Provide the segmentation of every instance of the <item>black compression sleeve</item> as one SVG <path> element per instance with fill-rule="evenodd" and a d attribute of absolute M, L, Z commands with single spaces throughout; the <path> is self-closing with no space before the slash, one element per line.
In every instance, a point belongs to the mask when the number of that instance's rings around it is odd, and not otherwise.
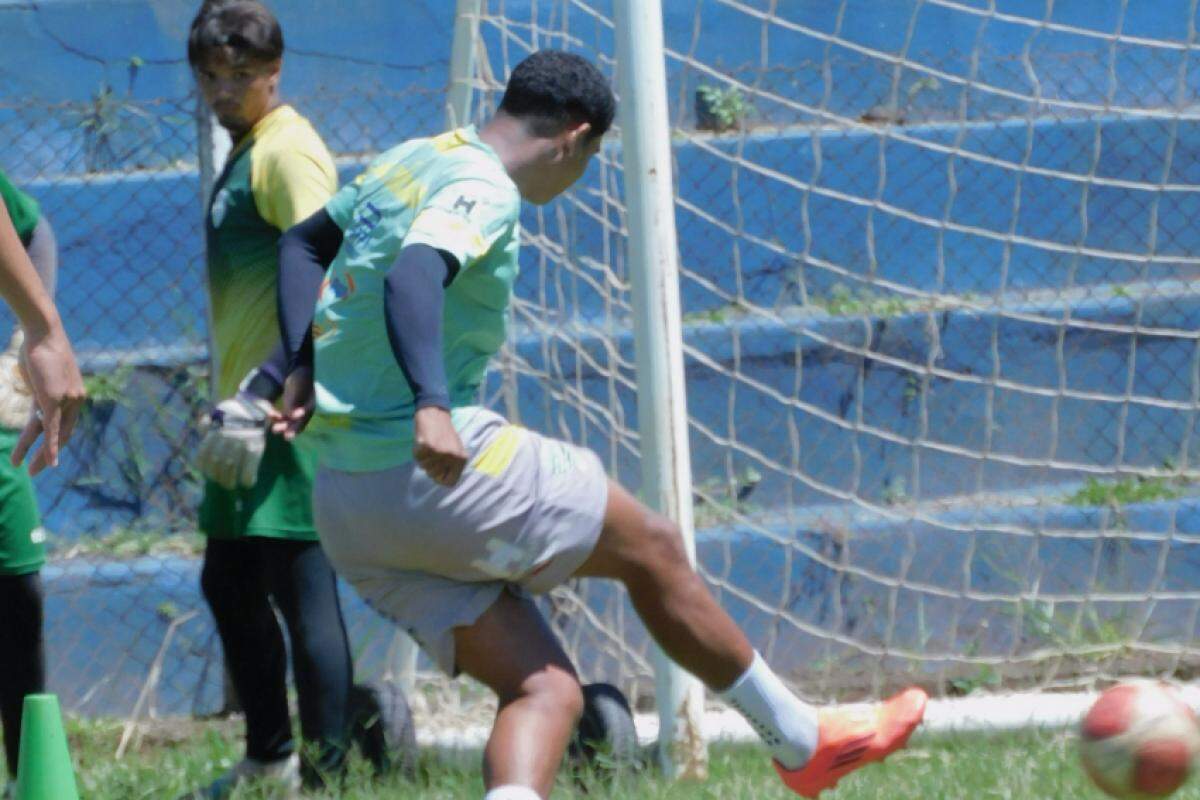
<path fill-rule="evenodd" d="M 282 394 L 283 386 L 288 370 L 288 357 L 282 341 L 280 341 L 265 361 L 254 372 L 244 389 L 247 393 L 273 403 Z"/>
<path fill-rule="evenodd" d="M 449 397 L 443 357 L 442 324 L 444 289 L 453 279 L 459 269 L 456 260 L 449 254 L 426 245 L 412 245 L 403 249 L 386 275 L 384 297 L 386 329 L 393 353 L 414 395 L 417 409 L 433 405 L 449 409 Z"/>
<path fill-rule="evenodd" d="M 343 232 L 322 208 L 283 234 L 279 244 L 278 313 L 288 372 L 301 364 L 311 364 L 311 326 L 314 309 L 324 275 L 342 244 Z"/>

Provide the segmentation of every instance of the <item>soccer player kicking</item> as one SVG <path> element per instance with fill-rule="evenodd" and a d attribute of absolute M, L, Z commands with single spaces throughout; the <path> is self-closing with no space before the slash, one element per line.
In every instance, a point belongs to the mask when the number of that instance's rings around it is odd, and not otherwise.
<path fill-rule="evenodd" d="M 39 572 L 45 561 L 44 537 L 29 471 L 21 464 L 23 453 L 17 455 L 18 431 L 41 421 L 33 412 L 34 396 L 19 365 L 25 340 L 23 327 L 15 328 L 8 350 L 0 355 L 0 470 L 0 634 L 0 722 L 3 728 L 5 758 L 10 782 L 3 796 L 12 795 L 18 760 L 23 697 L 45 690 L 45 650 L 43 634 L 43 594 Z M 57 250 L 52 229 L 33 198 L 18 189 L 0 172 L 0 196 L 3 218 L 0 222 L 0 251 L 5 281 L 17 280 L 11 285 L 19 291 L 10 299 L 22 326 L 31 326 L 30 344 L 37 346 L 38 317 L 50 314 L 57 268 Z M 55 375 L 68 378 L 78 401 L 82 399 L 82 381 L 60 324 L 61 356 L 70 362 L 54 368 Z M 54 463 L 42 457 L 40 464 Z"/>
<path fill-rule="evenodd" d="M 312 452 L 267 434 L 268 413 L 281 392 L 285 369 L 275 313 L 278 241 L 282 231 L 321 208 L 337 187 L 336 171 L 327 149 L 308 121 L 280 100 L 278 89 L 284 45 L 280 24 L 258 0 L 205 2 L 191 25 L 187 54 L 201 95 L 233 140 L 233 148 L 216 183 L 206 214 L 207 267 L 215 389 L 220 400 L 196 460 L 207 478 L 198 521 L 207 541 L 199 583 L 216 622 L 230 676 L 246 717 L 246 757 L 204 790 L 187 797 L 224 798 L 244 779 L 270 777 L 296 793 L 303 782 L 317 784 L 343 767 L 352 665 L 332 567 L 320 547 L 311 516 L 311 484 L 316 462 Z M 296 753 L 287 696 L 287 651 L 274 608 L 280 611 L 289 635 L 304 752 Z M 275 349 L 281 357 L 255 369 Z"/>
<path fill-rule="evenodd" d="M 848 773 L 901 747 L 922 718 L 926 694 L 913 688 L 859 716 L 816 711 L 788 691 L 717 602 L 687 560 L 679 529 L 609 480 L 593 452 L 517 427 L 475 404 L 488 361 L 503 344 L 517 263 L 519 202 L 547 203 L 580 178 L 614 117 L 614 96 L 600 72 L 584 58 L 542 50 L 515 67 L 496 116 L 480 130 L 471 127 L 404 143 L 384 153 L 315 215 L 286 233 L 281 241 L 280 314 L 291 367 L 276 431 L 293 438 L 316 406 L 308 434 L 319 450 L 314 499 L 317 528 L 332 563 L 370 604 L 410 633 L 447 673 L 467 672 L 497 693 L 500 707 L 483 757 L 487 800 L 534 800 L 548 795 L 583 704 L 579 680 L 568 658 L 530 598 L 572 577 L 608 577 L 623 582 L 639 615 L 662 649 L 742 713 L 766 742 L 782 779 L 799 794 L 812 798 Z"/>

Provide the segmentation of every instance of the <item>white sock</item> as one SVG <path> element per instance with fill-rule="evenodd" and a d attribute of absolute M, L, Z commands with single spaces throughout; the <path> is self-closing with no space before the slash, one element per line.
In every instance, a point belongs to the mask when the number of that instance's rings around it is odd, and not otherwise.
<path fill-rule="evenodd" d="M 541 796 L 534 790 L 528 787 L 516 785 L 506 785 L 491 789 L 485 796 L 483 800 L 542 800 Z"/>
<path fill-rule="evenodd" d="M 748 721 L 771 751 L 774 758 L 787 770 L 799 769 L 809 760 L 818 743 L 818 716 L 816 710 L 796 697 L 782 682 L 756 651 L 753 662 L 743 675 L 729 688 L 717 694 Z"/>

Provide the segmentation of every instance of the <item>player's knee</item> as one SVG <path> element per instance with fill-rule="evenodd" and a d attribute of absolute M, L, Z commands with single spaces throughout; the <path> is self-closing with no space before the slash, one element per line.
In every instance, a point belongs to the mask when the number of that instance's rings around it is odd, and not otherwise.
<path fill-rule="evenodd" d="M 581 686 L 576 676 L 563 670 L 551 668 L 542 670 L 526 679 L 522 684 L 519 692 L 522 696 L 534 700 L 552 711 L 557 715 L 569 716 L 571 720 L 577 721 L 583 712 L 584 700 Z"/>
<path fill-rule="evenodd" d="M 347 648 L 342 622 L 339 616 L 328 614 L 318 614 L 310 612 L 296 615 L 287 620 L 288 633 L 297 658 L 309 663 L 322 663 L 333 654 L 339 654 Z"/>
<path fill-rule="evenodd" d="M 571 719 L 574 725 L 582 715 L 584 707 L 584 699 L 581 685 L 577 679 L 572 675 L 556 671 L 551 690 L 555 705 L 563 716 Z"/>

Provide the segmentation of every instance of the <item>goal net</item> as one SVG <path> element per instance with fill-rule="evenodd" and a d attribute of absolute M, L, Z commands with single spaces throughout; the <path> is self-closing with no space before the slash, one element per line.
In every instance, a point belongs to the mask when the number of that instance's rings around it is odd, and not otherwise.
<path fill-rule="evenodd" d="M 1195 635 L 1200 599 L 1197 412 L 1200 408 L 1200 237 L 1192 221 L 1200 207 L 1195 1 L 1151 4 L 906 0 L 894 3 L 701 0 L 664 3 L 689 422 L 698 559 L 703 574 L 767 660 L 807 698 L 869 698 L 914 681 L 944 696 L 992 688 L 1069 689 L 1132 673 L 1188 678 L 1198 659 Z M 619 137 L 613 137 L 579 187 L 548 207 L 526 210 L 514 334 L 489 386 L 490 398 L 517 421 L 598 450 L 614 477 L 636 490 L 641 476 L 629 282 L 625 211 Z M 487 117 L 511 68 L 534 48 L 563 47 L 591 57 L 615 77 L 612 7 L 607 0 L 487 1 L 477 41 L 475 115 Z M 579 582 L 554 593 L 547 606 L 585 678 L 617 682 L 637 699 L 654 691 L 647 638 L 621 591 L 602 583 Z"/>

